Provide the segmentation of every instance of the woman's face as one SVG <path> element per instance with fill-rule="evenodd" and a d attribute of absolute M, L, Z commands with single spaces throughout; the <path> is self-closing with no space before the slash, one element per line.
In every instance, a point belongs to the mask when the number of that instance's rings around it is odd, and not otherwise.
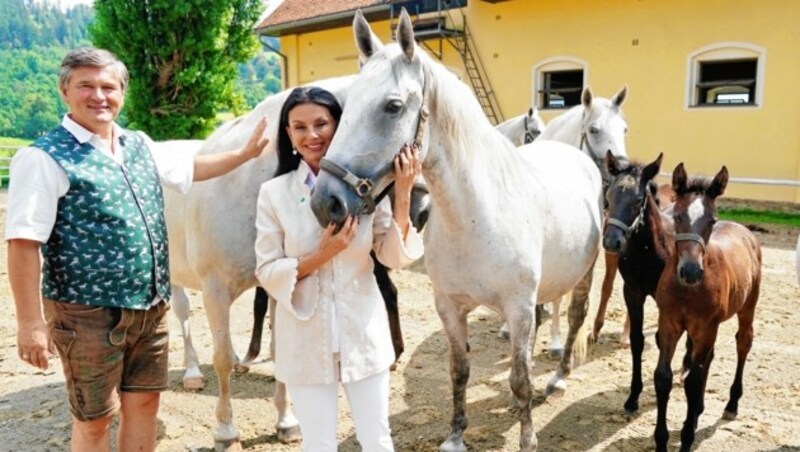
<path fill-rule="evenodd" d="M 295 106 L 289 113 L 286 130 L 294 147 L 316 175 L 318 173 L 320 161 L 327 151 L 337 126 L 336 122 L 327 107 L 312 103 L 306 103 Z"/>

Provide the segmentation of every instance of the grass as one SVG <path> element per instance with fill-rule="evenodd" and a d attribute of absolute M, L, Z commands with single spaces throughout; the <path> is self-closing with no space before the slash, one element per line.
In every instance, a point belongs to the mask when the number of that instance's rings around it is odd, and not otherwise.
<path fill-rule="evenodd" d="M 29 144 L 32 141 L 18 138 L 4 137 L 0 136 L 0 187 L 6 186 L 8 179 L 8 166 L 15 150 L 11 148 L 3 148 L 7 146 L 14 147 L 21 147 Z"/>
<path fill-rule="evenodd" d="M 717 211 L 720 219 L 744 223 L 762 223 L 783 225 L 800 228 L 800 214 L 768 210 L 757 210 L 745 208 L 721 208 Z"/>

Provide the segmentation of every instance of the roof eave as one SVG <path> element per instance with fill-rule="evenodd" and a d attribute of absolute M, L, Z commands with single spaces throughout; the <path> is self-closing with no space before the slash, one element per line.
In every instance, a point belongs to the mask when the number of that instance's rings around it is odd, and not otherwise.
<path fill-rule="evenodd" d="M 331 14 L 259 28 L 255 28 L 255 33 L 261 35 L 280 36 L 305 33 L 343 27 L 351 25 L 354 16 L 357 9 L 352 9 Z M 360 8 L 365 17 L 369 21 L 387 19 L 390 15 L 391 4 L 382 4 Z"/>

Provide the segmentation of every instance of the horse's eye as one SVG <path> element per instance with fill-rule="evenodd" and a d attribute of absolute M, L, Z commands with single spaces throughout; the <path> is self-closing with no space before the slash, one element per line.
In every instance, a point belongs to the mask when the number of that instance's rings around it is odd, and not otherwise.
<path fill-rule="evenodd" d="M 403 105 L 402 101 L 398 100 L 392 100 L 385 106 L 385 110 L 387 113 L 394 114 L 398 113 L 402 110 L 403 106 Z"/>
<path fill-rule="evenodd" d="M 596 126 L 590 126 L 589 131 L 593 134 L 598 134 L 600 131 L 600 129 Z"/>

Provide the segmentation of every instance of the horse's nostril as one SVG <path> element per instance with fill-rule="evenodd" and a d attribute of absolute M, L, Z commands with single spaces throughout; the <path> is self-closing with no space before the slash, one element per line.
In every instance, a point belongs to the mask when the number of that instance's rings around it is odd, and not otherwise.
<path fill-rule="evenodd" d="M 335 196 L 331 196 L 329 199 L 329 208 L 330 220 L 339 226 L 343 224 L 346 218 L 348 213 L 347 208 L 345 204 L 342 200 Z"/>

